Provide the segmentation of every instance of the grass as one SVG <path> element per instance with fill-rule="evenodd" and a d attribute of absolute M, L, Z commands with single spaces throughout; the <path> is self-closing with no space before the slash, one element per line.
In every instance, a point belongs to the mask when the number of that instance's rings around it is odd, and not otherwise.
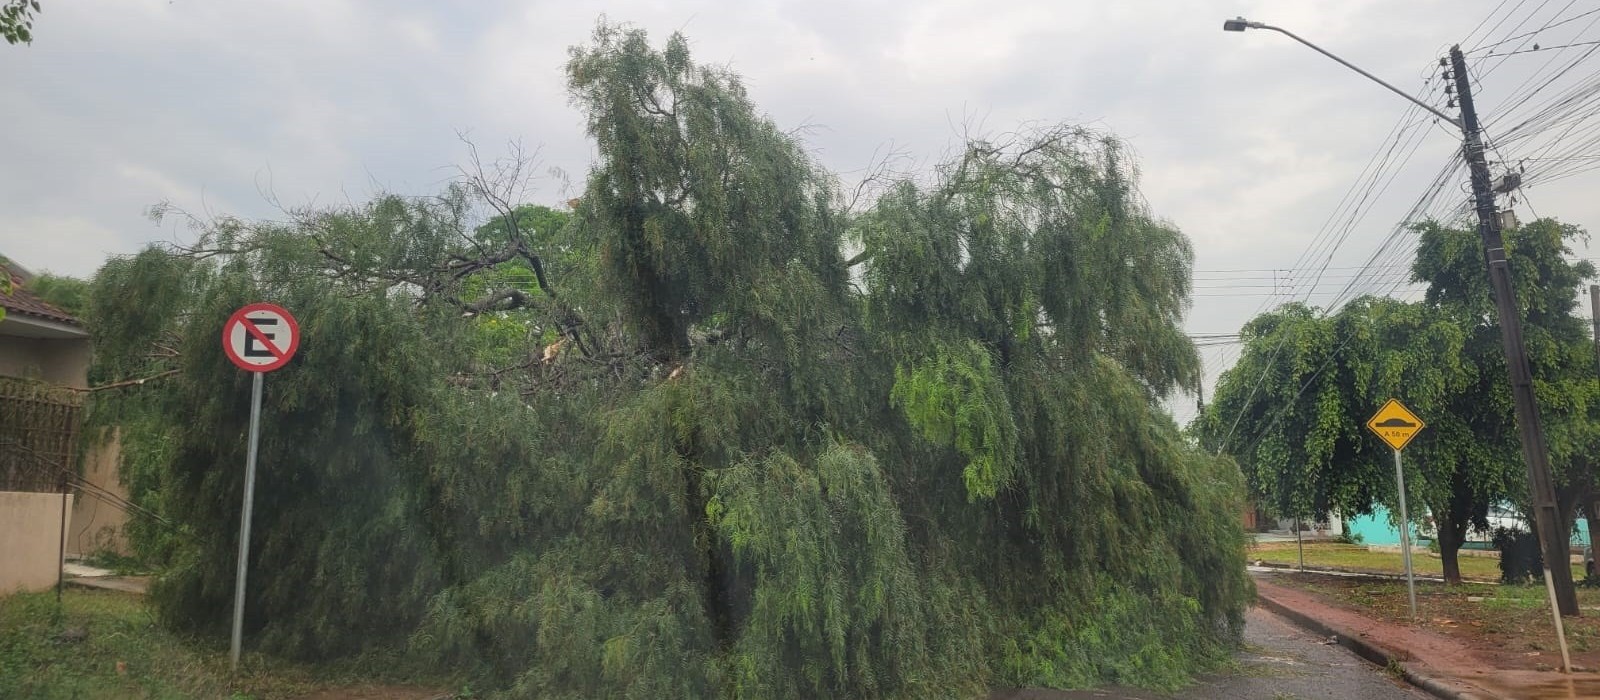
<path fill-rule="evenodd" d="M 1364 546 L 1330 542 L 1311 542 L 1304 545 L 1305 565 L 1319 566 L 1400 574 L 1404 572 L 1403 556 L 1398 552 L 1370 551 Z M 1295 542 L 1255 544 L 1247 554 L 1249 559 L 1297 566 L 1299 560 Z M 1461 573 L 1464 578 L 1485 581 L 1499 581 L 1499 559 L 1488 557 L 1462 555 L 1458 557 Z M 1413 568 L 1418 575 L 1443 576 L 1442 563 L 1438 556 L 1424 549 L 1413 549 Z M 1584 573 L 1581 565 L 1573 565 L 1574 580 L 1583 581 Z"/>
<path fill-rule="evenodd" d="M 1560 662 L 1544 586 L 1512 586 L 1469 583 L 1450 587 L 1433 581 L 1417 583 L 1418 626 L 1463 642 L 1487 657 L 1494 656 L 1503 667 L 1545 669 Z M 1275 575 L 1273 582 L 1306 590 L 1374 618 L 1402 624 L 1411 624 L 1407 591 L 1404 582 L 1304 574 Z M 1593 668 L 1600 663 L 1600 588 L 1581 587 L 1576 591 L 1584 616 L 1563 620 L 1575 663 Z"/>
<path fill-rule="evenodd" d="M 59 615 L 54 593 L 21 593 L 0 599 L 0 698 L 54 699 L 149 698 L 228 698 L 232 700 L 314 697 L 434 698 L 442 693 L 439 682 L 417 686 L 377 686 L 373 683 L 402 683 L 423 680 L 403 677 L 405 665 L 394 659 L 364 659 L 316 668 L 294 665 L 257 654 L 245 654 L 238 677 L 230 674 L 227 647 L 214 642 L 186 638 L 161 628 L 141 597 L 116 592 L 67 589 Z"/>

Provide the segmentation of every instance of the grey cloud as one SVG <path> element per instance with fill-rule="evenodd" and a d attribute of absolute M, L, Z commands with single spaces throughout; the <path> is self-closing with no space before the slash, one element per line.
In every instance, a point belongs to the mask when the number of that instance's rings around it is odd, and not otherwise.
<path fill-rule="evenodd" d="M 464 154 L 454 132 L 465 128 L 488 154 L 510 139 L 541 147 L 543 161 L 582 181 L 593 151 L 566 96 L 561 68 L 569 45 L 586 41 L 600 12 L 642 26 L 659 38 L 682 27 L 701 61 L 730 64 L 746 76 L 753 96 L 782 125 L 814 124 L 807 141 L 824 165 L 849 177 L 890 141 L 928 161 L 952 144 L 952 125 L 971 120 L 1001 131 L 1021 121 L 1070 119 L 1099 123 L 1130 139 L 1142 160 L 1145 192 L 1155 210 L 1194 238 L 1200 270 L 1290 267 L 1406 107 L 1401 100 L 1279 35 L 1220 32 L 1221 19 L 1240 14 L 1289 26 L 1407 89 L 1419 89 L 1432 60 L 1495 7 L 1493 0 L 1337 3 L 1268 1 L 962 2 L 954 0 L 660 1 L 442 3 L 311 0 L 267 4 L 140 1 L 48 5 L 31 48 L 0 47 L 0 100 L 8 126 L 0 134 L 0 250 L 36 268 L 88 275 L 105 257 L 182 233 L 153 227 L 141 212 L 165 198 L 186 208 L 262 216 L 273 211 L 258 189 L 268 187 L 288 205 L 363 197 L 377 188 L 419 194 L 437 191 Z M 1335 266 L 1362 263 L 1456 146 L 1448 133 L 1434 131 L 1335 258 Z M 1529 193 L 1541 213 L 1593 224 L 1600 207 L 1575 178 Z M 1263 298 L 1197 296 L 1188 325 L 1199 332 L 1235 331 Z M 1508 64 L 1484 90 L 1504 96 L 1536 66 Z M 547 180 L 534 196 L 549 203 L 569 195 Z M 1228 360 L 1226 349 L 1206 351 L 1212 376 Z"/>

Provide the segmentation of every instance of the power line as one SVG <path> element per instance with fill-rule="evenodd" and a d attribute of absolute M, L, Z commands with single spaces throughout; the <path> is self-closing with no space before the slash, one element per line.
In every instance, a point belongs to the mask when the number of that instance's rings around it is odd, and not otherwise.
<path fill-rule="evenodd" d="M 159 515 L 79 475 L 75 471 L 23 444 L 12 440 L 0 441 L 0 447 L 7 447 L 26 452 L 35 464 L 35 469 L 48 473 L 54 471 L 56 475 L 123 512 L 145 516 L 170 529 L 177 529 L 172 523 Z"/>
<path fill-rule="evenodd" d="M 1375 264 L 1385 253 L 1396 249 L 1396 243 L 1412 231 L 1412 223 L 1433 212 L 1439 197 L 1445 186 L 1461 166 L 1452 158 L 1434 179 L 1434 184 L 1425 191 L 1408 213 L 1368 259 L 1368 266 Z M 1230 427 L 1218 447 L 1219 454 L 1226 450 L 1243 416 L 1249 412 L 1255 396 L 1271 371 L 1289 338 L 1290 332 L 1285 330 L 1274 350 L 1245 400 L 1240 406 Z M 1343 308 L 1339 301 L 1354 293 L 1356 279 L 1339 291 L 1339 295 L 1318 318 L 1327 318 L 1335 308 Z M 1283 413 L 1293 406 L 1292 399 L 1253 442 L 1258 444 L 1261 436 L 1277 424 Z M 1388 283 L 1387 293 L 1391 294 L 1406 282 L 1407 277 L 1396 275 Z M 1296 394 L 1295 400 L 1309 384 L 1310 379 Z M 1380 287 L 1371 284 L 1366 289 L 1374 291 Z M 1312 380 L 1320 373 L 1320 369 L 1313 375 Z"/>
<path fill-rule="evenodd" d="M 1539 29 L 1504 39 L 1493 44 L 1479 46 L 1465 53 L 1471 54 L 1497 47 L 1515 40 L 1533 36 L 1543 31 L 1557 27 L 1600 12 L 1600 8 L 1581 13 L 1573 17 L 1557 22 L 1550 23 Z M 1485 58 L 1496 55 L 1509 55 L 1491 53 L 1479 58 Z"/>
<path fill-rule="evenodd" d="M 1500 4 L 1480 21 L 1461 43 L 1468 43 L 1487 22 L 1499 12 L 1509 0 L 1501 0 Z M 1506 17 L 1502 18 L 1500 23 L 1491 28 L 1485 33 L 1485 37 L 1492 33 L 1498 28 L 1499 24 L 1504 22 L 1504 19 L 1509 17 L 1511 13 L 1507 13 Z M 1522 5 L 1520 0 L 1517 6 L 1512 9 L 1513 12 Z"/>
<path fill-rule="evenodd" d="M 1431 120 L 1415 105 L 1410 105 L 1400 116 L 1390 134 L 1374 153 L 1358 177 L 1320 228 L 1317 234 L 1294 263 L 1291 274 L 1297 276 L 1321 259 L 1321 265 L 1305 295 L 1305 300 L 1309 301 L 1338 250 L 1370 210 L 1369 203 L 1388 189 L 1399 172 L 1415 153 L 1426 130 L 1415 129 Z M 1250 316 L 1258 315 L 1279 296 L 1268 296 Z M 1408 145 L 1398 165 L 1389 170 L 1397 151 L 1403 148 L 1402 144 Z M 1426 100 L 1436 97 L 1440 86 L 1427 91 Z M 1285 296 L 1290 299 L 1298 299 L 1299 293 L 1293 291 Z M 1387 180 L 1383 177 L 1387 169 L 1389 173 Z M 1224 362 L 1232 358 L 1225 355 Z"/>
<path fill-rule="evenodd" d="M 1469 76 L 1475 84 L 1487 77 L 1504 64 L 1506 58 L 1502 57 L 1494 65 L 1481 70 L 1474 70 L 1474 76 Z M 1532 41 L 1532 36 L 1549 29 L 1556 24 L 1552 21 L 1539 28 L 1525 35 L 1523 42 L 1516 47 L 1520 49 Z M 1514 27 L 1509 31 L 1514 33 L 1535 16 L 1550 0 L 1545 0 Z M 1567 4 L 1553 16 L 1552 20 L 1564 13 L 1577 0 L 1570 0 Z M 1484 62 L 1487 57 L 1481 57 L 1474 61 L 1475 68 Z"/>
<path fill-rule="evenodd" d="M 1544 46 L 1536 45 L 1532 48 L 1519 50 L 1503 53 L 1493 53 L 1485 55 L 1483 58 L 1487 58 L 1501 56 L 1512 56 L 1545 51 L 1558 50 L 1600 44 L 1600 41 L 1585 41 L 1552 46 Z"/>

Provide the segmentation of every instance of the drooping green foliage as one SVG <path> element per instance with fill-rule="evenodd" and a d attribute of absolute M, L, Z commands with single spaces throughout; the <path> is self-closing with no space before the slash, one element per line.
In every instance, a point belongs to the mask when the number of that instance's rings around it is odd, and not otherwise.
<path fill-rule="evenodd" d="M 250 299 L 278 301 L 298 315 L 305 333 L 300 356 L 268 379 L 246 636 L 274 653 L 329 654 L 402 645 L 422 663 L 447 664 L 515 697 L 919 697 L 980 694 L 987 685 L 1129 683 L 1174 687 L 1234 642 L 1246 600 L 1237 469 L 1191 448 L 1157 402 L 1198 377 L 1194 351 L 1180 330 L 1191 256 L 1184 236 L 1143 209 L 1122 147 L 1106 135 L 1065 127 L 972 144 L 929 185 L 898 184 L 862 215 L 845 214 L 832 177 L 807 159 L 801 143 L 761 116 L 731 72 L 692 64 L 681 36 L 658 52 L 638 30 L 602 25 L 592 45 L 573 50 L 567 78 L 600 154 L 573 214 L 516 205 L 493 178 L 471 177 L 436 200 L 384 197 L 362 207 L 298 213 L 286 223 L 217 222 L 188 250 L 153 250 L 110 264 L 95 281 L 94 316 L 112 315 L 96 372 L 105 376 L 176 373 L 99 401 L 97 417 L 137 435 L 125 466 L 149 503 L 181 524 L 153 548 L 175 562 L 155 596 L 170 623 L 216 633 L 231 587 L 247 382 L 215 347 L 226 312 Z"/>
<path fill-rule="evenodd" d="M 1015 470 L 1016 430 L 1001 379 L 992 369 L 989 352 L 970 340 L 965 347 L 937 347 L 933 357 L 912 369 L 896 368 L 895 383 L 890 395 L 890 402 L 904 411 L 907 419 L 925 438 L 938 444 L 952 446 L 968 460 L 962 472 L 966 488 L 972 498 L 993 499 L 1002 485 L 1009 483 Z"/>
<path fill-rule="evenodd" d="M 1254 319 L 1244 327 L 1245 348 L 1238 363 L 1221 377 L 1213 402 L 1195 426 L 1202 445 L 1232 455 L 1239 463 L 1254 494 L 1280 516 L 1316 519 L 1335 511 L 1348 515 L 1367 513 L 1379 502 L 1398 512 L 1391 451 L 1363 426 L 1388 398 L 1398 398 L 1429 425 L 1406 449 L 1407 494 L 1416 521 L 1431 515 L 1438 531 L 1447 579 L 1460 580 L 1455 554 L 1469 529 L 1485 529 L 1490 506 L 1524 498 L 1526 482 L 1498 326 L 1476 234 L 1428 223 L 1418 226 L 1419 246 L 1411 277 L 1428 288 L 1424 300 L 1413 303 L 1374 298 L 1357 299 L 1329 317 L 1301 305 L 1287 305 Z M 1574 227 L 1543 219 L 1505 234 L 1552 457 L 1565 483 L 1565 514 L 1592 488 L 1595 411 L 1596 382 L 1593 354 L 1576 311 L 1578 285 L 1595 274 L 1589 262 L 1568 262 L 1567 242 L 1584 234 Z"/>

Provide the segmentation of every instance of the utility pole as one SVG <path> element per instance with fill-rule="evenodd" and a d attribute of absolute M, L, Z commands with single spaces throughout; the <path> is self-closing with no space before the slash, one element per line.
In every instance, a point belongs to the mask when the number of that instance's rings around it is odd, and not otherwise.
<path fill-rule="evenodd" d="M 1578 616 L 1579 612 L 1570 565 L 1570 547 L 1562 530 L 1549 466 L 1547 446 L 1532 386 L 1530 365 L 1526 356 L 1521 320 L 1518 313 L 1484 146 L 1464 56 L 1459 46 L 1451 46 L 1450 62 L 1460 107 L 1461 123 L 1464 139 L 1463 154 L 1469 166 L 1480 235 L 1500 326 L 1514 401 L 1516 422 L 1527 467 L 1536 527 L 1542 548 L 1546 580 L 1561 615 Z"/>
<path fill-rule="evenodd" d="M 1596 537 L 1600 537 L 1600 489 L 1592 485 L 1584 506 L 1588 526 L 1588 542 L 1589 548 L 1584 557 L 1586 579 L 1593 578 L 1597 573 L 1591 562 L 1596 553 L 1600 551 L 1600 547 L 1596 547 Z M 1594 331 L 1593 342 L 1597 363 L 1597 371 L 1600 371 L 1600 285 L 1589 285 L 1591 304 L 1592 321 Z"/>

